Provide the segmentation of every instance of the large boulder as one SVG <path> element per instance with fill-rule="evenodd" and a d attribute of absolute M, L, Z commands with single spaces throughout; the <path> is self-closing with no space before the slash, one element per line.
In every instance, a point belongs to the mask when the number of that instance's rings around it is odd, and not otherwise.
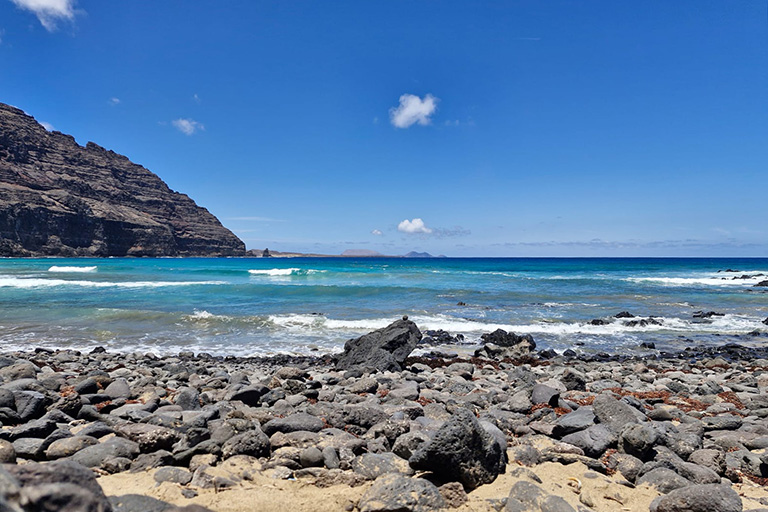
<path fill-rule="evenodd" d="M 335 365 L 337 369 L 344 370 L 356 367 L 370 368 L 382 371 L 400 371 L 405 360 L 416 347 L 422 335 L 415 323 L 405 317 L 384 328 L 369 333 L 358 338 L 347 341 L 342 354 Z"/>
<path fill-rule="evenodd" d="M 469 491 L 480 485 L 493 482 L 499 474 L 504 472 L 506 464 L 506 442 L 499 438 L 496 432 L 489 432 L 468 409 L 458 409 L 449 420 L 444 423 L 429 442 L 420 447 L 409 459 L 410 466 L 417 470 L 431 471 L 440 479 L 447 481 L 460 481 Z"/>

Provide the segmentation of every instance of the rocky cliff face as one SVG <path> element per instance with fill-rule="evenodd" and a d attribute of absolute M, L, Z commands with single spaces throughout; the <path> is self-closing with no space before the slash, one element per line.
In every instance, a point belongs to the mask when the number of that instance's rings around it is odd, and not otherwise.
<path fill-rule="evenodd" d="M 241 256 L 246 252 L 243 242 L 221 224 L 218 219 L 187 196 L 171 190 L 158 176 L 124 157 L 90 142 L 84 147 L 78 145 L 73 137 L 57 132 L 48 132 L 32 118 L 19 109 L 0 103 L 0 256 Z"/>

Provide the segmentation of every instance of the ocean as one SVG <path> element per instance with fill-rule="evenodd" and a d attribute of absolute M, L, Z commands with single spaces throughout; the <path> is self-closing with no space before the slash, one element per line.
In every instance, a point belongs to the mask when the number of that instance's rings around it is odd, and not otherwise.
<path fill-rule="evenodd" d="M 340 351 L 348 339 L 385 326 L 406 314 L 424 331 L 442 329 L 465 340 L 440 349 L 470 354 L 484 333 L 500 329 L 533 336 L 539 348 L 582 352 L 645 353 L 638 345 L 652 341 L 658 349 L 680 349 L 688 346 L 719 345 L 730 342 L 752 345 L 767 344 L 768 288 L 753 286 L 768 277 L 768 259 L 523 258 L 427 259 L 369 258 L 166 259 L 0 259 L 0 345 L 2 349 L 67 348 L 87 351 L 99 345 L 116 352 L 152 352 L 162 356 L 188 350 L 216 355 L 259 356 L 274 354 L 320 354 Z M 626 310 L 635 318 L 614 318 Z M 720 314 L 708 318 L 696 312 Z M 749 335 L 758 329 L 763 335 Z"/>

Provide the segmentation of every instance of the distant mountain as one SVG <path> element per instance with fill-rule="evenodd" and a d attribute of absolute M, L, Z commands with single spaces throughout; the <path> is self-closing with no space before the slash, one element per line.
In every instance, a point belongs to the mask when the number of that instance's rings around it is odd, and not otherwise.
<path fill-rule="evenodd" d="M 217 218 L 186 195 L 171 190 L 158 176 L 127 158 L 89 142 L 85 147 L 78 145 L 73 137 L 59 132 L 49 132 L 33 118 L 17 108 L 0 103 L 0 256 L 245 256 L 245 244 L 221 224 Z"/>
<path fill-rule="evenodd" d="M 349 257 L 376 257 L 383 256 L 382 254 L 372 250 L 360 249 L 348 249 L 343 252 L 340 256 Z"/>

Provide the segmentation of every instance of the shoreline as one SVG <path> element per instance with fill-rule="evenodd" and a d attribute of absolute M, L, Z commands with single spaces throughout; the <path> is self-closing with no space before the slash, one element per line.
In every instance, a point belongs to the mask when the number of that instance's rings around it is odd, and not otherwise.
<path fill-rule="evenodd" d="M 363 366 L 337 369 L 338 355 L 245 357 L 183 353 L 166 356 L 42 349 L 0 354 L 0 461 L 8 463 L 11 449 L 16 463 L 2 466 L 18 478 L 21 469 L 79 462 L 99 474 L 98 485 L 121 511 L 148 510 L 134 493 L 181 507 L 195 504 L 216 511 L 275 510 L 392 510 L 392 500 L 419 488 L 418 499 L 403 510 L 508 510 L 524 488 L 573 511 L 647 510 L 672 493 L 699 493 L 714 485 L 720 495 L 741 500 L 744 510 L 756 510 L 768 503 L 767 475 L 768 419 L 768 349 L 727 345 L 652 358 L 614 354 L 589 358 L 541 357 L 523 352 L 507 358 L 453 358 L 407 357 L 398 371 L 371 371 Z M 436 468 L 413 463 L 415 452 L 433 442 L 451 422 L 470 410 L 489 449 L 501 445 L 507 459 L 494 469 L 481 465 L 475 470 L 489 477 L 480 485 L 448 479 Z M 475 446 L 466 453 L 470 460 L 480 448 Z"/>

